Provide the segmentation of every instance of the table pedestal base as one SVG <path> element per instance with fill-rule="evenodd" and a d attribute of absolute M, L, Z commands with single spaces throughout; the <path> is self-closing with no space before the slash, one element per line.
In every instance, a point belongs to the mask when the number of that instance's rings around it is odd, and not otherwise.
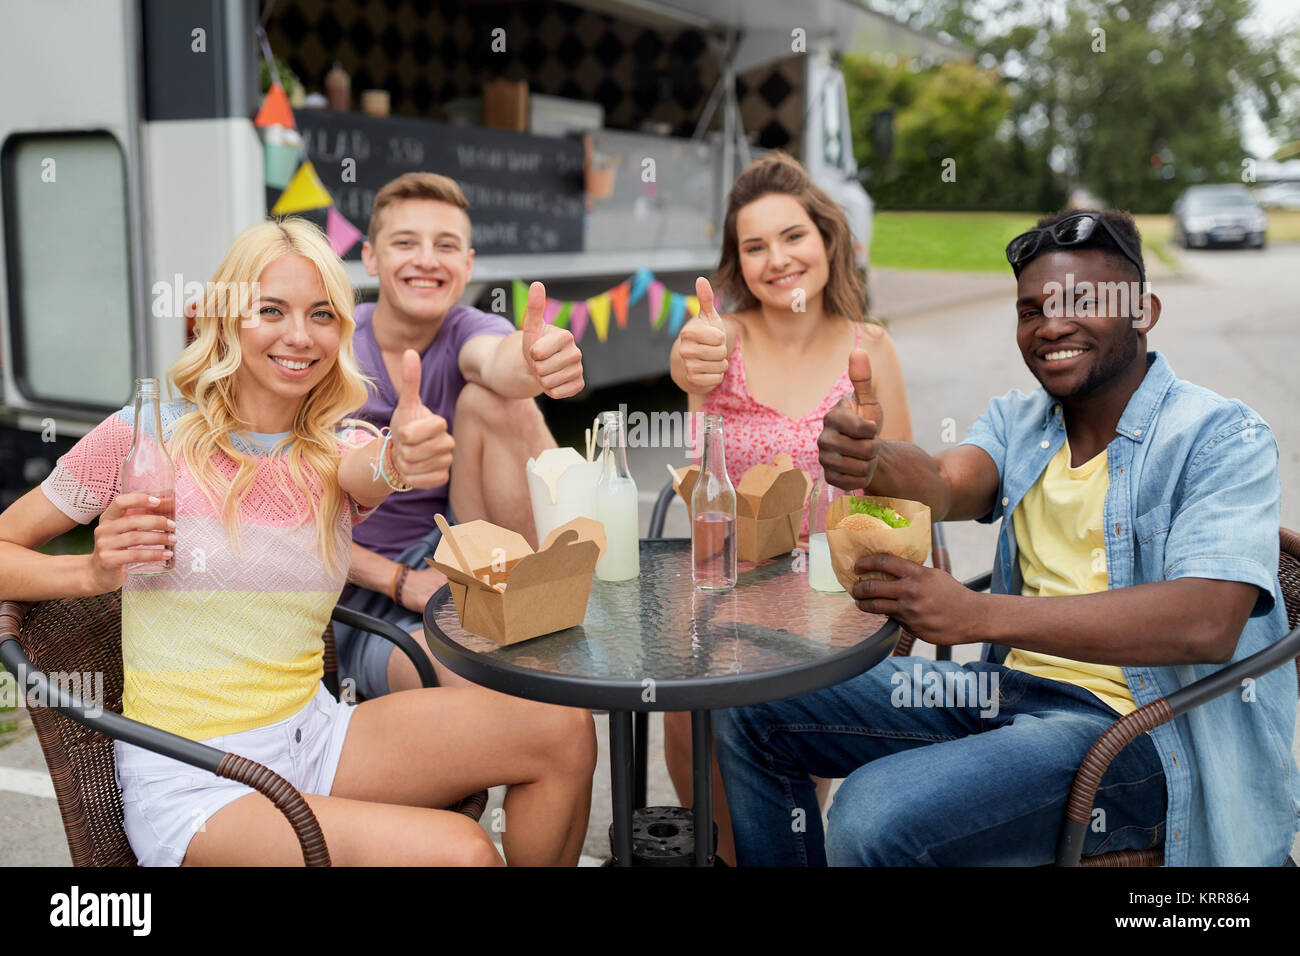
<path fill-rule="evenodd" d="M 664 806 L 638 808 L 632 815 L 632 867 L 690 867 L 696 865 L 695 855 L 696 851 L 694 812 L 688 808 Z M 710 847 L 716 851 L 717 828 L 714 824 Z M 614 843 L 614 827 L 611 823 L 610 832 L 611 848 Z M 619 865 L 620 861 L 611 859 L 611 865 Z M 716 860 L 710 852 L 711 859 Z"/>

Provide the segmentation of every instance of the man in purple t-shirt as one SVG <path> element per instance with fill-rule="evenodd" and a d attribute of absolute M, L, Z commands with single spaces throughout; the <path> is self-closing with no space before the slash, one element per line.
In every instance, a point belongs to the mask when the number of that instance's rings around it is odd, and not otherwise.
<path fill-rule="evenodd" d="M 519 532 L 537 547 L 525 470 L 526 459 L 556 445 L 533 398 L 541 392 L 556 398 L 577 394 L 584 386 L 581 355 L 571 333 L 542 323 L 545 288 L 533 282 L 523 330 L 504 319 L 458 303 L 474 266 L 468 203 L 455 181 L 432 173 L 409 173 L 387 184 L 376 196 L 362 258 L 368 272 L 379 279 L 379 301 L 356 308 L 355 354 L 363 372 L 374 380 L 375 390 L 357 415 L 379 426 L 387 424 L 397 402 L 403 352 L 409 348 L 421 353 L 420 399 L 433 414 L 443 417 L 456 442 L 449 485 L 391 496 L 372 516 L 355 527 L 349 586 L 342 598 L 348 606 L 392 622 L 410 632 L 427 654 L 420 615 L 427 601 L 447 579 L 424 562 L 440 539 L 433 516 L 443 512 L 451 522 L 484 519 Z M 356 680 L 356 689 L 367 698 L 420 685 L 416 671 L 404 654 L 382 638 L 335 624 L 341 677 Z M 443 685 L 467 683 L 434 661 Z"/>

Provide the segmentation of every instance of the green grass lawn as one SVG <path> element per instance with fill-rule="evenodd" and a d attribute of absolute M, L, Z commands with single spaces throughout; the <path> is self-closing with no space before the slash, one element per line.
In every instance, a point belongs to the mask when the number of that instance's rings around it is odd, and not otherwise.
<path fill-rule="evenodd" d="M 1039 216 L 1029 213 L 978 212 L 918 212 L 884 211 L 876 214 L 871 249 L 871 266 L 898 269 L 986 272 L 1001 272 L 1008 269 L 1004 254 L 1006 244 L 1017 235 L 1033 226 Z M 1144 252 L 1170 266 L 1176 262 L 1176 252 L 1172 242 L 1172 220 L 1168 215 L 1144 214 L 1134 216 L 1143 240 Z M 1268 214 L 1268 238 L 1270 242 L 1300 242 L 1300 211 L 1271 210 Z"/>
<path fill-rule="evenodd" d="M 1004 251 L 1006 244 L 1019 233 L 1033 227 L 1037 217 L 1027 213 L 976 212 L 906 212 L 886 211 L 877 213 L 874 219 L 870 256 L 872 266 L 898 269 L 991 272 L 1008 272 Z"/>

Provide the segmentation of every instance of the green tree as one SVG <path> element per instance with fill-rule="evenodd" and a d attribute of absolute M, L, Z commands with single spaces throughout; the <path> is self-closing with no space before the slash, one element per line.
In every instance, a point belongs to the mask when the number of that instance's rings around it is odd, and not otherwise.
<path fill-rule="evenodd" d="M 1295 38 L 1281 28 L 1274 37 L 1254 37 L 1242 30 L 1252 0 L 1068 0 L 1045 7 L 1016 0 L 905 0 L 897 12 L 915 26 L 946 32 L 974 49 L 979 64 L 994 67 L 1007 79 L 1011 101 L 1009 119 L 1031 165 L 1030 171 L 1043 199 L 1050 198 L 1056 173 L 1095 192 L 1107 203 L 1136 211 L 1163 212 L 1186 184 L 1239 178 L 1246 154 L 1242 141 L 1242 119 L 1249 106 L 1280 136 L 1294 135 L 1300 114 L 1295 87 Z"/>

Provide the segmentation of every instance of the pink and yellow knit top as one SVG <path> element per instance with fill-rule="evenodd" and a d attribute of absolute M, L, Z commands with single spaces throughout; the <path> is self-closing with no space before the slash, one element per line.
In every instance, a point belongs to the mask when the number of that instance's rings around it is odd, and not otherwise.
<path fill-rule="evenodd" d="M 344 583 L 352 525 L 367 514 L 346 494 L 336 530 L 344 566 L 331 572 L 318 551 L 308 501 L 293 488 L 285 460 L 236 437 L 236 445 L 258 459 L 255 479 L 239 510 L 240 537 L 238 554 L 228 538 L 223 520 L 181 460 L 176 461 L 175 569 L 167 574 L 128 577 L 122 591 L 123 709 L 126 716 L 197 741 L 275 723 L 300 711 L 315 694 L 323 672 L 323 632 Z M 131 445 L 134 414 L 129 406 L 99 424 L 60 459 L 41 487 L 47 498 L 69 517 L 84 525 L 106 509 L 119 492 L 121 465 Z M 172 401 L 162 406 L 164 442 L 169 439 L 176 421 L 194 406 Z M 339 430 L 340 451 L 374 440 L 370 431 L 348 426 Z M 231 457 L 218 452 L 217 468 L 231 478 L 239 466 Z"/>

